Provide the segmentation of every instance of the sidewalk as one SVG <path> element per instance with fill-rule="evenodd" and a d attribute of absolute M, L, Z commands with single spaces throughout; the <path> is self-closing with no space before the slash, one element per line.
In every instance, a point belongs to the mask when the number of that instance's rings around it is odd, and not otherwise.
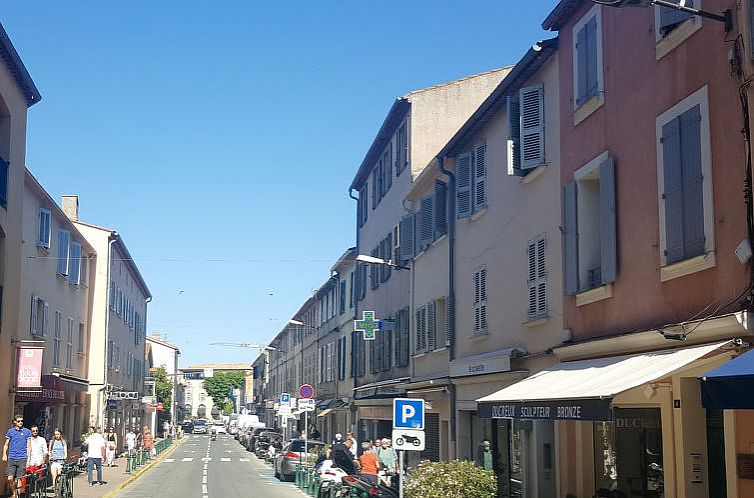
<path fill-rule="evenodd" d="M 140 467 L 137 471 L 130 474 L 126 474 L 126 467 L 127 461 L 125 457 L 120 457 L 115 460 L 115 467 L 107 467 L 103 465 L 102 472 L 103 480 L 107 484 L 101 485 L 89 486 L 87 479 L 87 472 L 75 476 L 73 485 L 74 493 L 74 498 L 101 498 L 114 495 L 137 479 L 145 472 L 158 462 L 165 458 L 188 439 L 185 437 L 178 441 L 149 463 Z M 93 478 L 96 479 L 96 469 L 93 472 Z"/>

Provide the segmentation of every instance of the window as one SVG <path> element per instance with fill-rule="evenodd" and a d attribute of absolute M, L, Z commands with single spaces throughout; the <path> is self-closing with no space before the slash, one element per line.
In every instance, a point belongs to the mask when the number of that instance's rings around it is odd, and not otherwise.
<path fill-rule="evenodd" d="M 358 210 L 358 217 L 359 227 L 361 227 L 365 224 L 368 219 L 368 215 L 369 211 L 367 201 L 367 197 L 368 187 L 366 183 L 359 191 Z"/>
<path fill-rule="evenodd" d="M 86 255 L 82 255 L 80 262 L 80 269 L 79 284 L 86 284 L 87 282 L 88 272 L 89 260 Z"/>
<path fill-rule="evenodd" d="M 58 367 L 60 366 L 61 340 L 62 340 L 62 315 L 60 311 L 56 311 L 55 314 L 54 335 L 53 348 L 53 366 Z"/>
<path fill-rule="evenodd" d="M 7 208 L 8 173 L 9 167 L 9 163 L 4 159 L 0 156 L 0 204 L 3 208 Z"/>
<path fill-rule="evenodd" d="M 661 278 L 664 280 L 714 266 L 714 241 L 712 208 L 711 159 L 707 87 L 705 86 L 676 105 L 657 118 L 658 185 L 659 189 L 661 266 L 665 267 L 698 257 L 700 266 L 693 268 L 686 268 L 679 275 L 670 269 L 661 268 Z"/>
<path fill-rule="evenodd" d="M 486 267 L 482 267 L 474 273 L 474 326 L 473 330 L 474 335 L 486 335 L 488 331 L 487 328 L 487 321 L 486 306 L 487 302 L 486 285 L 486 276 L 487 274 Z"/>
<path fill-rule="evenodd" d="M 547 294 L 546 285 L 547 281 L 546 262 L 546 241 L 544 235 L 531 240 L 527 243 L 528 277 L 527 276 L 528 292 L 528 302 L 527 317 L 529 321 L 532 321 L 547 317 L 548 313 L 547 302 Z"/>
<path fill-rule="evenodd" d="M 655 6 L 655 13 L 656 37 L 658 41 L 668 36 L 687 20 L 695 20 L 696 18 L 690 13 L 662 6 Z M 701 0 L 686 0 L 673 3 L 683 3 L 686 7 L 701 8 Z"/>
<path fill-rule="evenodd" d="M 81 265 L 81 244 L 72 241 L 70 245 L 70 261 L 69 282 L 74 285 L 79 285 L 81 272 L 80 273 Z"/>
<path fill-rule="evenodd" d="M 415 333 L 416 337 L 415 342 L 415 350 L 417 353 L 421 353 L 425 351 L 427 346 L 427 309 L 425 305 L 415 311 Z"/>
<path fill-rule="evenodd" d="M 354 307 L 356 288 L 355 282 L 356 278 L 356 272 L 355 270 L 350 273 L 349 280 L 350 289 L 349 296 L 348 301 L 349 299 L 349 309 Z"/>
<path fill-rule="evenodd" d="M 339 314 L 344 314 L 346 310 L 347 286 L 346 280 L 341 280 L 339 284 Z"/>
<path fill-rule="evenodd" d="M 460 154 L 456 161 L 456 212 L 457 218 L 469 218 L 473 213 L 485 209 L 487 200 L 486 191 L 486 143 L 481 143 L 476 145 L 472 151 Z"/>
<path fill-rule="evenodd" d="M 83 354 L 85 351 L 86 334 L 85 327 L 84 323 L 79 323 L 78 338 L 78 347 L 77 352 Z"/>
<path fill-rule="evenodd" d="M 116 287 L 114 281 L 110 280 L 109 299 L 109 305 L 111 310 L 115 311 L 116 309 Z"/>
<path fill-rule="evenodd" d="M 384 170 L 385 180 L 385 194 L 391 188 L 392 184 L 392 145 L 391 141 L 383 153 L 382 160 Z"/>
<path fill-rule="evenodd" d="M 410 319 L 410 309 L 407 307 L 398 312 L 395 318 L 394 335 L 395 367 L 404 367 L 408 365 L 409 361 L 409 357 Z"/>
<path fill-rule="evenodd" d="M 39 217 L 38 238 L 37 245 L 42 248 L 49 249 L 51 241 L 51 211 L 40 207 L 39 212 Z"/>
<path fill-rule="evenodd" d="M 574 108 L 575 110 L 594 99 L 599 106 L 603 100 L 602 44 L 601 7 L 596 5 L 573 27 L 573 62 Z M 594 109 L 590 109 L 579 121 Z"/>
<path fill-rule="evenodd" d="M 373 291 L 378 288 L 380 283 L 380 269 L 379 265 L 374 264 L 370 264 L 370 287 Z M 380 256 L 380 248 L 378 244 L 371 252 L 370 255 L 376 258 Z"/>
<path fill-rule="evenodd" d="M 57 273 L 58 275 L 67 276 L 69 272 L 69 262 L 70 240 L 70 233 L 66 230 L 61 229 L 58 233 L 58 250 Z"/>
<path fill-rule="evenodd" d="M 563 188 L 565 288 L 566 295 L 574 295 L 615 282 L 617 271 L 616 205 L 615 196 L 615 171 L 614 160 L 605 152 L 575 172 L 574 179 Z"/>
<path fill-rule="evenodd" d="M 68 318 L 67 323 L 67 332 L 66 355 L 66 369 L 71 370 L 72 368 L 73 349 L 74 331 L 74 321 L 72 318 Z"/>
<path fill-rule="evenodd" d="M 396 176 L 400 175 L 408 164 L 408 147 L 407 124 L 404 122 L 398 129 L 396 141 L 397 141 L 397 150 L 395 155 L 396 167 Z"/>
<path fill-rule="evenodd" d="M 378 186 L 379 172 L 377 167 L 375 167 L 372 172 L 371 179 L 371 206 L 372 210 L 376 209 L 378 203 L 379 197 Z"/>
<path fill-rule="evenodd" d="M 49 307 L 48 303 L 36 295 L 32 295 L 31 299 L 30 318 L 30 335 L 38 337 L 46 337 L 48 330 L 48 313 Z"/>

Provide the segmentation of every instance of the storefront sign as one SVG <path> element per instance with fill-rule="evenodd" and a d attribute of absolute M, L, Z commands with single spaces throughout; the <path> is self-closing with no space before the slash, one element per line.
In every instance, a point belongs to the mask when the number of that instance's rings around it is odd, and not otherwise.
<path fill-rule="evenodd" d="M 41 375 L 41 386 L 35 391 L 19 391 L 16 395 L 16 401 L 23 402 L 35 402 L 47 404 L 61 404 L 65 402 L 65 397 L 66 393 L 64 388 L 63 383 L 59 377 L 52 375 Z"/>
<path fill-rule="evenodd" d="M 739 479 L 754 480 L 754 454 L 737 454 L 737 475 Z"/>
<path fill-rule="evenodd" d="M 17 366 L 16 387 L 23 390 L 37 390 L 41 389 L 43 348 L 34 346 L 17 346 Z"/>
<path fill-rule="evenodd" d="M 455 360 L 450 363 L 450 375 L 453 377 L 460 377 L 510 371 L 511 366 L 510 353 L 481 358 L 459 359 Z"/>
<path fill-rule="evenodd" d="M 478 417 L 484 418 L 503 419 L 501 418 L 518 419 L 576 420 L 611 420 L 612 416 L 611 407 L 611 399 L 587 399 L 583 400 L 560 400 L 536 402 L 478 403 Z"/>

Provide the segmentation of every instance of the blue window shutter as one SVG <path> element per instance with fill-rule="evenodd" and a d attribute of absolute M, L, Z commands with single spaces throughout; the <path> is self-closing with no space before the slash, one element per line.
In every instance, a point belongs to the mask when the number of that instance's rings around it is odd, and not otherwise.
<path fill-rule="evenodd" d="M 392 163 L 392 142 L 388 144 L 387 150 L 384 152 L 383 159 L 383 163 L 385 168 L 386 180 L 386 192 L 390 189 L 392 185 L 393 172 Z"/>
<path fill-rule="evenodd" d="M 420 203 L 419 220 L 419 224 L 418 228 L 419 232 L 419 250 L 421 251 L 430 245 L 431 245 L 434 239 L 434 222 L 433 207 L 434 201 L 433 196 L 428 196 L 421 199 Z"/>
<path fill-rule="evenodd" d="M 447 233 L 447 186 L 445 182 L 439 180 L 435 180 L 434 199 L 435 207 L 434 205 L 435 238 L 438 238 Z"/>
<path fill-rule="evenodd" d="M 603 284 L 614 282 L 617 274 L 617 249 L 616 216 L 615 175 L 614 159 L 610 156 L 600 164 L 600 176 L 599 180 L 600 196 L 600 240 L 601 262 L 601 276 Z"/>
<path fill-rule="evenodd" d="M 598 94 L 598 82 L 597 75 L 598 71 L 597 64 L 598 44 L 601 41 L 597 39 L 597 21 L 596 15 L 586 23 L 587 35 L 587 47 L 586 56 L 587 67 L 586 98 L 587 100 Z"/>
<path fill-rule="evenodd" d="M 544 130 L 543 85 L 532 86 L 520 90 L 520 111 L 521 115 L 520 122 L 521 159 L 520 166 L 523 170 L 535 168 L 543 163 L 545 159 L 544 150 Z"/>
<path fill-rule="evenodd" d="M 403 261 L 408 261 L 413 259 L 415 255 L 415 218 L 414 214 L 404 215 L 399 224 L 400 240 L 400 259 Z"/>
<path fill-rule="evenodd" d="M 372 172 L 372 177 L 371 182 L 372 180 L 371 191 L 371 207 L 373 210 L 376 208 L 378 201 L 378 194 L 377 190 L 378 180 L 378 176 L 379 172 L 377 167 L 375 167 Z"/>
<path fill-rule="evenodd" d="M 508 175 L 515 176 L 524 176 L 521 169 L 520 116 L 520 108 L 519 99 L 513 96 L 507 96 L 508 137 L 507 142 L 507 163 L 508 167 L 507 171 Z"/>
<path fill-rule="evenodd" d="M 471 159 L 471 155 L 468 153 L 458 155 L 456 162 L 456 199 L 457 219 L 470 217 L 472 211 L 471 174 L 472 176 Z"/>
<path fill-rule="evenodd" d="M 57 273 L 60 275 L 68 275 L 69 269 L 69 240 L 70 242 L 69 232 L 65 230 L 59 230 L 58 245 L 58 250 Z"/>
<path fill-rule="evenodd" d="M 587 92 L 587 64 L 588 51 L 587 48 L 588 43 L 587 38 L 587 27 L 585 24 L 577 33 L 577 41 L 576 45 L 577 61 L 575 70 L 576 72 L 576 87 L 575 91 L 576 95 L 576 101 L 577 105 L 581 105 L 588 99 Z"/>
<path fill-rule="evenodd" d="M 679 118 L 680 126 L 682 162 L 683 194 L 683 227 L 684 237 L 683 242 L 684 258 L 686 259 L 704 254 L 705 250 L 703 191 L 703 180 L 701 156 L 701 122 L 700 107 L 697 105 L 683 113 Z"/>
<path fill-rule="evenodd" d="M 564 218 L 563 222 L 564 242 L 564 262 L 565 272 L 564 279 L 565 295 L 573 295 L 577 293 L 579 289 L 578 274 L 578 236 L 577 213 L 577 191 L 575 182 L 571 181 L 564 186 L 563 191 L 563 214 Z"/>
<path fill-rule="evenodd" d="M 486 143 L 481 143 L 476 146 L 473 164 L 474 190 L 473 197 L 473 210 L 476 211 L 482 209 L 487 205 L 486 186 Z"/>
<path fill-rule="evenodd" d="M 665 222 L 665 250 L 666 264 L 671 264 L 685 259 L 683 253 L 683 194 L 681 156 L 680 121 L 677 117 L 662 126 L 663 170 L 663 176 L 664 180 L 663 191 Z"/>

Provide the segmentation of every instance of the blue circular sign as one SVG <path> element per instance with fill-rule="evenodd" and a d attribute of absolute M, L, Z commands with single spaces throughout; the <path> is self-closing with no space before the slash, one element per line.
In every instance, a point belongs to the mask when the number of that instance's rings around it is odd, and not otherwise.
<path fill-rule="evenodd" d="M 308 399 L 312 398 L 314 394 L 314 390 L 312 386 L 308 384 L 305 384 L 300 387 L 299 392 L 301 398 Z"/>

